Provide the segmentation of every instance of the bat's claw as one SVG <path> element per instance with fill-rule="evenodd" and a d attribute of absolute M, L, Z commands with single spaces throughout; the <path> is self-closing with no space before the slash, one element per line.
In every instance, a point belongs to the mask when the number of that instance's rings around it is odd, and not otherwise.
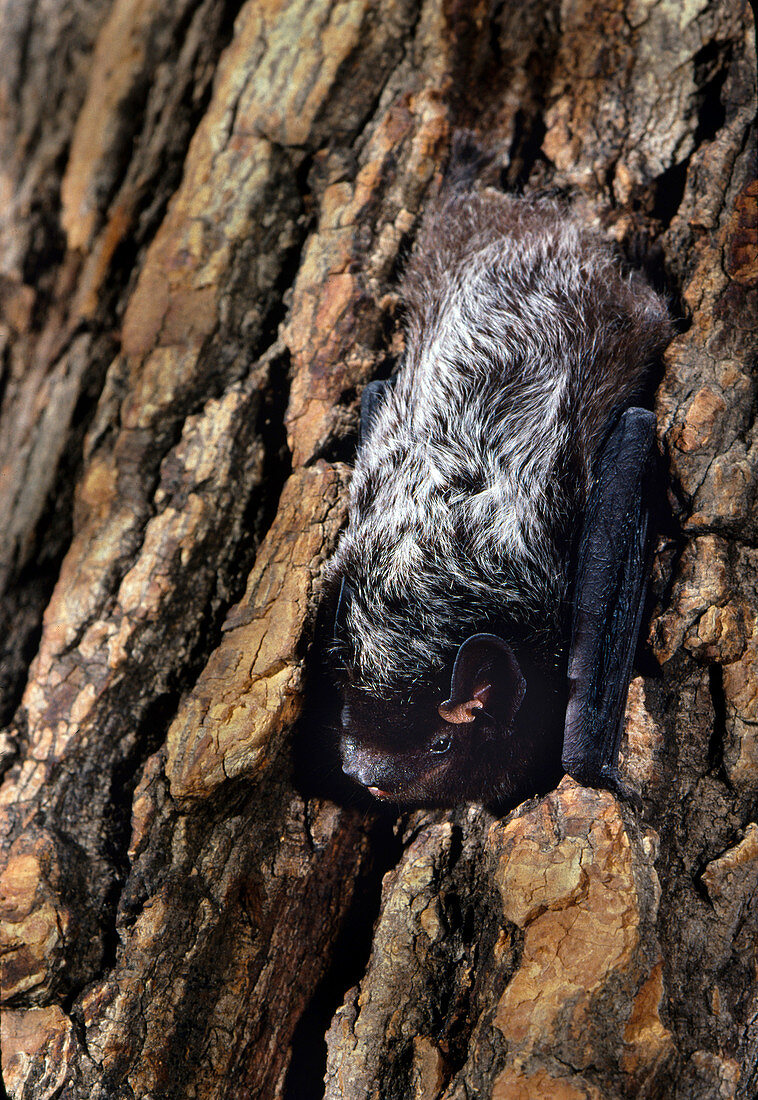
<path fill-rule="evenodd" d="M 615 769 L 606 775 L 602 776 L 597 785 L 602 788 L 608 790 L 612 793 L 621 801 L 629 805 L 640 814 L 643 810 L 643 801 L 639 794 L 625 783 L 616 769 Z"/>

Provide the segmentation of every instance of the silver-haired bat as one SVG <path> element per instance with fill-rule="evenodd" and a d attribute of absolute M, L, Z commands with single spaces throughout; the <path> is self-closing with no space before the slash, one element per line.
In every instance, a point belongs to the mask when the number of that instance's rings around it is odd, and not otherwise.
<path fill-rule="evenodd" d="M 636 274 L 626 272 L 606 241 L 583 226 L 567 204 L 451 185 L 425 220 L 401 285 L 406 311 L 406 351 L 396 378 L 366 386 L 346 527 L 328 573 L 335 615 L 329 659 L 342 698 L 340 752 L 344 772 L 379 798 L 407 804 L 448 805 L 467 800 L 510 803 L 551 786 L 564 770 L 585 783 L 614 786 L 620 731 L 641 613 L 649 527 L 646 485 L 655 451 L 654 414 L 633 406 L 648 367 L 671 336 L 665 302 Z"/>

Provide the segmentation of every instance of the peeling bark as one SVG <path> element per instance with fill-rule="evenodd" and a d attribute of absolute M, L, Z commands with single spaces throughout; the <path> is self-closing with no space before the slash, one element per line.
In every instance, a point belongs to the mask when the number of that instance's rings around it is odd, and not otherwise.
<path fill-rule="evenodd" d="M 659 1097 L 749 1100 L 758 1089 L 758 573 L 756 395 L 758 276 L 754 23 L 741 0 L 459 4 L 444 0 L 350 0 L 21 3 L 0 3 L 0 691 L 0 938 L 3 1084 L 10 1098 L 416 1098 L 420 1100 Z M 491 179 L 509 188 L 569 187 L 592 218 L 667 291 L 680 321 L 653 396 L 668 474 L 669 513 L 659 542 L 648 647 L 630 691 L 623 756 L 626 782 L 641 795 L 641 813 L 570 780 L 498 821 L 478 806 L 400 818 L 315 796 L 302 775 L 328 766 L 312 650 L 323 564 L 341 526 L 361 388 L 389 373 L 402 349 L 396 281 L 425 205 L 439 184 L 454 130 L 470 126 L 492 150 Z"/>

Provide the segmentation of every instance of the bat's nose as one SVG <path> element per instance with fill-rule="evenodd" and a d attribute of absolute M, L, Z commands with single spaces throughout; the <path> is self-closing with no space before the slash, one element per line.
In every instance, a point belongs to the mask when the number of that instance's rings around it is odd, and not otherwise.
<path fill-rule="evenodd" d="M 345 775 L 354 780 L 361 783 L 367 783 L 365 754 L 361 750 L 355 739 L 347 735 L 343 735 L 340 742 L 340 752 L 342 763 L 342 769 Z"/>
<path fill-rule="evenodd" d="M 382 789 L 389 781 L 387 763 L 347 734 L 341 738 L 341 748 L 342 769 L 345 775 L 357 782 L 369 788 Z"/>
<path fill-rule="evenodd" d="M 369 786 L 376 781 L 376 777 L 370 765 L 359 753 L 347 755 L 343 751 L 342 766 L 343 773 L 353 780 L 366 786 Z"/>
<path fill-rule="evenodd" d="M 361 765 L 360 762 L 352 761 L 343 761 L 343 765 L 342 770 L 346 776 L 364 785 L 370 785 L 371 779 L 372 778 L 369 770 Z"/>

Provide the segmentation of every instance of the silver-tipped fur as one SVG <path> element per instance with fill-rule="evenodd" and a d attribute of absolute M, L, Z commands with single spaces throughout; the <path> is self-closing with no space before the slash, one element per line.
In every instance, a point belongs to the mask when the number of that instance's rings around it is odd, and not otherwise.
<path fill-rule="evenodd" d="M 548 199 L 524 200 L 493 191 L 451 191 L 427 215 L 401 285 L 407 309 L 406 350 L 395 385 L 389 389 L 357 454 L 350 496 L 349 521 L 330 567 L 332 578 L 344 578 L 350 594 L 344 609 L 345 627 L 333 653 L 351 682 L 372 693 L 409 692 L 443 668 L 467 634 L 499 619 L 536 636 L 560 632 L 566 597 L 566 561 L 592 485 L 592 460 L 616 410 L 628 405 L 640 388 L 648 365 L 671 336 L 665 303 L 637 274 L 625 272 L 612 248 L 600 235 L 583 227 L 567 205 Z"/>

